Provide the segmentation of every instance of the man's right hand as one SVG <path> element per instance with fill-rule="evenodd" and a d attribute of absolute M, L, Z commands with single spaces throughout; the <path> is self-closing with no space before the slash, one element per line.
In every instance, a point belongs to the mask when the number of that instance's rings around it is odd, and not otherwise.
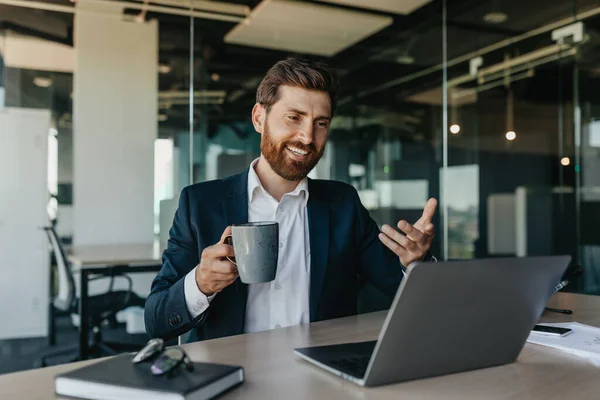
<path fill-rule="evenodd" d="M 232 246 L 224 243 L 224 238 L 231 234 L 231 228 L 229 225 L 222 235 L 219 243 L 205 248 L 202 253 L 200 263 L 197 267 L 195 276 L 197 285 L 199 289 L 204 295 L 209 296 L 222 291 L 226 287 L 230 285 L 237 279 L 238 275 L 237 267 L 224 257 L 234 257 L 234 251 Z"/>

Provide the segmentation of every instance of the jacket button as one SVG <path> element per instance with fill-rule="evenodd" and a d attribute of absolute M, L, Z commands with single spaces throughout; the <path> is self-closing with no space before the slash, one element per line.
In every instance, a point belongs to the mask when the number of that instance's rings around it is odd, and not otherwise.
<path fill-rule="evenodd" d="M 183 318 L 176 312 L 174 312 L 168 315 L 168 322 L 170 326 L 174 327 L 180 324 L 183 320 Z"/>

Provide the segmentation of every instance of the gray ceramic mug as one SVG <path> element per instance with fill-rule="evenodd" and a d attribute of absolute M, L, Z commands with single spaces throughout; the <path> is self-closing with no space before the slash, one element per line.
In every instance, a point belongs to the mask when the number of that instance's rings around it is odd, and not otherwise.
<path fill-rule="evenodd" d="M 225 237 L 225 243 L 233 245 L 235 257 L 227 257 L 227 259 L 237 266 L 238 271 L 241 281 L 248 284 L 268 282 L 274 280 L 276 276 L 278 259 L 279 239 L 278 222 L 254 222 L 232 225 L 232 235 Z"/>

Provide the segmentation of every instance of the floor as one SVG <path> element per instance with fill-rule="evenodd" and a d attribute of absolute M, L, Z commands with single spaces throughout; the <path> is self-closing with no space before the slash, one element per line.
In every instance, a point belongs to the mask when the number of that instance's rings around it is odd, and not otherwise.
<path fill-rule="evenodd" d="M 26 370 L 34 368 L 35 362 L 42 355 L 65 346 L 76 344 L 78 340 L 78 333 L 72 324 L 70 318 L 66 317 L 59 317 L 56 322 L 57 332 L 57 344 L 54 346 L 49 346 L 46 338 L 13 339 L 9 340 L 0 340 L 0 374 Z M 117 342 L 131 344 L 140 348 L 149 340 L 148 336 L 144 334 L 129 335 L 126 331 L 124 325 L 113 329 L 103 329 L 103 339 L 110 342 Z M 54 365 L 61 364 L 69 361 L 73 354 L 72 352 L 66 355 L 53 357 L 48 359 L 48 365 Z"/>

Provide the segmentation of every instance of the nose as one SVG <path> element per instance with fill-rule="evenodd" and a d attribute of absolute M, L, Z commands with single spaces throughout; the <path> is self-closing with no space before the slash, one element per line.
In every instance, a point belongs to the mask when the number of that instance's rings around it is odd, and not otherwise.
<path fill-rule="evenodd" d="M 306 124 L 306 126 L 303 126 L 298 132 L 297 136 L 300 141 L 304 144 L 308 145 L 312 143 L 314 140 L 314 128 L 312 124 Z"/>

